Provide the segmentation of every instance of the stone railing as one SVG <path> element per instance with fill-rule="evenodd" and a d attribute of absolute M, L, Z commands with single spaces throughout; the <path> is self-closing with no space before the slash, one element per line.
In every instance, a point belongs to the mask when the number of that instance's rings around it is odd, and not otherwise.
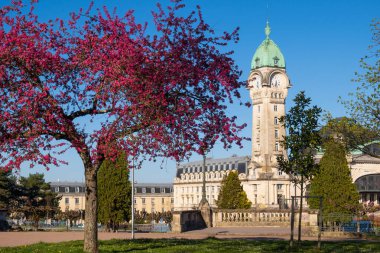
<path fill-rule="evenodd" d="M 249 226 L 270 225 L 289 226 L 290 220 L 291 215 L 290 210 L 260 210 L 250 209 L 246 210 L 238 209 L 240 210 L 218 209 L 213 209 L 213 223 L 215 227 L 241 226 Z"/>

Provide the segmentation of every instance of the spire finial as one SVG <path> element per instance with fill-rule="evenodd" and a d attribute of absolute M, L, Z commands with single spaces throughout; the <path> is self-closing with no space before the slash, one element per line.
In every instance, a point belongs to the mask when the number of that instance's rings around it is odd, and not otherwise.
<path fill-rule="evenodd" d="M 269 24 L 269 20 L 267 20 L 265 30 L 266 38 L 269 39 L 269 34 L 270 36 L 271 30 Z"/>

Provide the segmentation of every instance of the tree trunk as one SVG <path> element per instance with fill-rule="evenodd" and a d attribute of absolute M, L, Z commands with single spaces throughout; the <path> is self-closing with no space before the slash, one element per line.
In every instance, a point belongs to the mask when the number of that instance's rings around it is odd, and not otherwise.
<path fill-rule="evenodd" d="M 303 203 L 303 186 L 304 188 L 303 176 L 301 176 L 300 189 L 301 187 L 300 200 L 299 216 L 298 231 L 298 242 L 302 241 L 301 240 L 301 223 L 302 219 Z"/>
<path fill-rule="evenodd" d="M 98 203 L 97 196 L 97 169 L 91 166 L 85 168 L 85 211 L 86 215 L 85 215 L 84 238 L 84 252 L 94 253 L 98 253 L 98 240 L 97 217 L 97 207 Z"/>

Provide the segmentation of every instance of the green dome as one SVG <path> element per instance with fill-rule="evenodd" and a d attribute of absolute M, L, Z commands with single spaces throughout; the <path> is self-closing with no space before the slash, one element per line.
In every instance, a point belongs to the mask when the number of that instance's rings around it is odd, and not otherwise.
<path fill-rule="evenodd" d="M 282 53 L 281 52 L 279 47 L 270 39 L 269 38 L 270 30 L 269 23 L 268 21 L 265 30 L 266 38 L 257 49 L 252 59 L 251 65 L 251 69 L 254 69 L 262 67 L 274 67 L 285 68 L 285 60 Z"/>

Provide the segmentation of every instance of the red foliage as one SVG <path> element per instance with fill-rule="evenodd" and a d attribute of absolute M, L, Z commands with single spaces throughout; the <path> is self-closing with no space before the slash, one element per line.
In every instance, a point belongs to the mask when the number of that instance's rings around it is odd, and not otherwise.
<path fill-rule="evenodd" d="M 236 125 L 234 117 L 228 117 L 225 112 L 226 104 L 232 102 L 235 97 L 239 98 L 238 88 L 243 86 L 238 80 L 240 73 L 229 53 L 222 53 L 219 48 L 239 39 L 236 31 L 218 36 L 203 20 L 200 10 L 185 17 L 176 14 L 184 6 L 178 2 L 166 11 L 158 5 L 158 12 L 153 13 L 157 33 L 150 37 L 145 31 L 146 25 L 136 24 L 131 10 L 123 16 L 109 13 L 106 8 L 102 10 L 72 13 L 70 20 L 39 21 L 32 8 L 26 15 L 21 1 L 13 1 L 13 4 L 0 8 L 0 166 L 9 169 L 19 169 L 23 162 L 27 161 L 47 167 L 64 162 L 57 159 L 56 154 L 74 147 L 84 161 L 85 167 L 98 167 L 105 158 L 115 159 L 120 151 L 135 156 L 146 155 L 150 157 L 163 156 L 179 160 L 193 152 L 201 153 L 212 146 L 217 139 L 221 140 L 227 148 L 233 143 L 240 145 L 242 138 L 237 135 L 243 126 Z"/>

